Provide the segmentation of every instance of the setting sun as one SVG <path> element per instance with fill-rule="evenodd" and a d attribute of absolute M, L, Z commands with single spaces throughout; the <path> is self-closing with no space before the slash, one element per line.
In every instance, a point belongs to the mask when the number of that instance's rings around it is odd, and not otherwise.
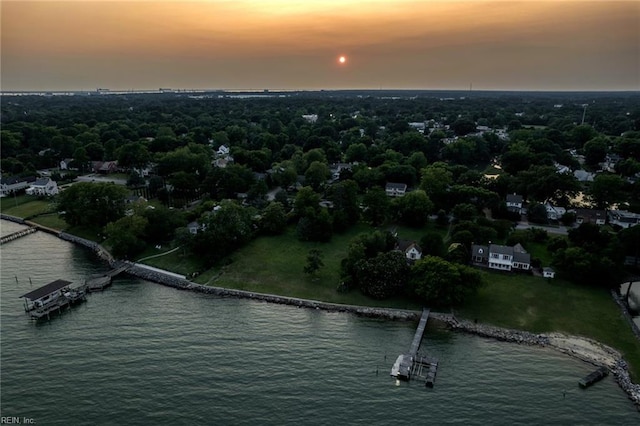
<path fill-rule="evenodd" d="M 345 64 L 346 62 L 346 57 L 344 56 L 340 56 L 338 60 L 340 64 Z"/>

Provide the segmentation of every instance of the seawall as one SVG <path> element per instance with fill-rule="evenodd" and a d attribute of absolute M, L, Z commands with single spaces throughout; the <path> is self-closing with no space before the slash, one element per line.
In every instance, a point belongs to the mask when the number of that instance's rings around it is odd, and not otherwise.
<path fill-rule="evenodd" d="M 126 271 L 131 275 L 177 289 L 186 290 L 225 297 L 245 298 L 267 302 L 337 312 L 344 312 L 353 313 L 361 316 L 400 320 L 416 320 L 420 318 L 421 312 L 416 311 L 384 308 L 367 307 L 352 305 L 337 304 L 261 293 L 196 284 L 186 279 L 141 267 L 129 262 L 132 266 Z"/>

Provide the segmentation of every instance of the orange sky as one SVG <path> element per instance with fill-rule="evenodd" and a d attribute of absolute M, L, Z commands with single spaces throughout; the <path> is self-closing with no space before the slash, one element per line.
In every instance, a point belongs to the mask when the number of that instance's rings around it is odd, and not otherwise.
<path fill-rule="evenodd" d="M 316 0 L 102 1 L 1 1 L 1 80 L 2 90 L 93 90 L 98 87 L 117 89 L 194 88 L 225 89 L 299 89 L 382 88 L 467 89 L 472 82 L 474 89 L 503 90 L 638 90 L 640 86 L 640 1 L 468 1 Z M 336 62 L 341 53 L 349 59 L 343 67 Z"/>

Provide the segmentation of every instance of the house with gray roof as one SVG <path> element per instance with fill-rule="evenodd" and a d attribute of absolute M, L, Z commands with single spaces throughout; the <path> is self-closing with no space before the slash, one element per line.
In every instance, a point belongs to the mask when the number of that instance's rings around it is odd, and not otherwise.
<path fill-rule="evenodd" d="M 506 199 L 506 205 L 508 210 L 512 212 L 521 213 L 522 213 L 523 202 L 523 198 L 522 195 L 517 194 L 513 193 L 515 194 L 507 194 Z"/>
<path fill-rule="evenodd" d="M 531 257 L 521 245 L 517 243 L 514 247 L 495 244 L 489 244 L 488 246 L 480 245 L 472 245 L 471 255 L 473 264 L 486 267 L 492 269 L 508 271 L 516 270 L 527 271 L 531 269 Z"/>
<path fill-rule="evenodd" d="M 422 250 L 420 246 L 414 241 L 406 240 L 398 240 L 396 245 L 395 250 L 402 252 L 405 256 L 407 261 L 411 262 L 416 261 L 421 259 L 422 255 Z"/>
<path fill-rule="evenodd" d="M 27 195 L 52 196 L 58 194 L 59 190 L 56 182 L 48 177 L 38 179 L 34 182 L 30 184 L 29 188 L 25 191 Z"/>
<path fill-rule="evenodd" d="M 25 177 L 0 177 L 0 196 L 5 196 L 19 191 L 28 187 L 30 183 L 34 182 L 37 179 L 33 176 Z"/>
<path fill-rule="evenodd" d="M 407 185 L 403 183 L 395 183 L 389 182 L 386 184 L 385 191 L 387 196 L 394 197 L 401 197 L 405 195 L 407 189 Z"/>

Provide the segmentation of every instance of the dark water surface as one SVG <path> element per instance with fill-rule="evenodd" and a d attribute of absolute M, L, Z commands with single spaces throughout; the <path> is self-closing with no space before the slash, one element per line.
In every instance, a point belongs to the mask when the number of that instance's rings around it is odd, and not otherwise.
<path fill-rule="evenodd" d="M 0 247 L 1 270 L 0 385 L 1 415 L 33 418 L 39 425 L 180 425 L 184 424 L 229 425 L 337 424 L 372 425 L 405 424 L 591 424 L 640 425 L 640 415 L 610 376 L 586 391 L 578 388 L 578 380 L 593 370 L 592 366 L 546 349 L 532 348 L 449 332 L 430 324 L 421 348 L 441 360 L 434 390 L 425 388 L 417 382 L 397 384 L 388 374 L 397 355 L 409 348 L 416 324 L 361 318 L 355 316 L 190 293 L 127 277 L 117 279 L 106 292 L 90 295 L 87 302 L 50 321 L 36 325 L 27 318 L 19 296 L 58 277 L 79 283 L 87 276 L 108 269 L 88 252 L 40 231 Z M 2 221 L 0 234 L 5 235 L 18 226 Z"/>

